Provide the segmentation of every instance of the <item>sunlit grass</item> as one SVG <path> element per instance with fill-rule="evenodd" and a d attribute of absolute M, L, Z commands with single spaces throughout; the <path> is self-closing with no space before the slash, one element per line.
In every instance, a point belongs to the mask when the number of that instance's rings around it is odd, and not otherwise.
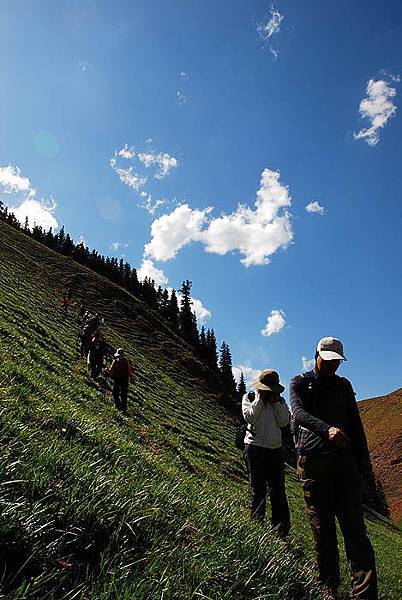
<path fill-rule="evenodd" d="M 313 554 L 301 496 L 293 471 L 288 471 L 287 488 L 292 511 L 293 531 L 290 547 L 284 546 L 263 527 L 250 523 L 248 516 L 248 490 L 242 458 L 233 445 L 234 425 L 218 405 L 208 382 L 209 372 L 155 314 L 126 292 L 0 223 L 0 432 L 3 451 L 0 458 L 0 554 L 3 560 L 2 598 L 124 599 L 236 599 L 295 600 L 321 598 L 312 564 Z M 106 318 L 105 334 L 112 346 L 124 346 L 133 362 L 135 374 L 129 393 L 129 418 L 124 417 L 114 409 L 106 379 L 90 383 L 85 364 L 78 359 L 76 314 L 63 315 L 58 301 L 67 285 L 74 286 L 77 296 Z M 399 533 L 374 521 L 368 525 L 378 555 L 381 598 L 399 598 L 395 561 L 401 550 Z"/>

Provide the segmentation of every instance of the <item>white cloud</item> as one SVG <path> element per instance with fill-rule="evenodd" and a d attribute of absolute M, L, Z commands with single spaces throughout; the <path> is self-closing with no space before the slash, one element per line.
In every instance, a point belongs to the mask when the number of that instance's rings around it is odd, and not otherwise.
<path fill-rule="evenodd" d="M 129 160 L 134 158 L 135 156 L 135 151 L 133 146 L 129 147 L 127 143 L 126 143 L 123 148 L 118 151 L 117 155 L 121 157 Z"/>
<path fill-rule="evenodd" d="M 148 178 L 142 177 L 135 173 L 132 166 L 125 169 L 124 168 L 113 167 L 118 176 L 121 181 L 138 192 L 146 183 Z"/>
<path fill-rule="evenodd" d="M 270 45 L 269 50 L 274 60 L 277 60 L 279 55 L 279 51 L 275 49 L 271 46 Z"/>
<path fill-rule="evenodd" d="M 78 244 L 82 244 L 86 249 L 88 246 L 88 245 L 83 235 L 81 234 L 79 239 Z"/>
<path fill-rule="evenodd" d="M 114 252 L 118 251 L 119 249 L 126 248 L 128 247 L 130 242 L 112 242 L 109 247 L 110 250 Z"/>
<path fill-rule="evenodd" d="M 18 207 L 13 207 L 12 210 L 20 223 L 24 223 L 26 217 L 28 217 L 29 225 L 31 227 L 36 224 L 46 230 L 50 228 L 56 229 L 58 227 L 58 223 L 53 214 L 57 204 L 53 201 L 46 203 L 42 200 L 27 199 L 21 203 Z"/>
<path fill-rule="evenodd" d="M 232 367 L 232 372 L 235 379 L 238 384 L 239 382 L 241 373 L 243 373 L 246 385 L 250 386 L 252 381 L 254 381 L 258 376 L 260 372 L 259 370 L 255 369 L 250 366 L 240 364 Z"/>
<path fill-rule="evenodd" d="M 36 192 L 31 187 L 30 179 L 21 175 L 21 171 L 19 167 L 15 167 L 9 164 L 8 166 L 4 167 L 0 167 L 0 183 L 3 192 L 9 194 L 19 192 L 26 192 L 31 194 Z"/>
<path fill-rule="evenodd" d="M 186 82 L 189 78 L 189 76 L 187 72 L 183 71 L 181 71 L 180 74 L 181 79 L 186 80 Z"/>
<path fill-rule="evenodd" d="M 88 70 L 89 66 L 89 65 L 88 61 L 84 60 L 80 60 L 79 62 L 79 66 L 82 71 L 85 72 Z"/>
<path fill-rule="evenodd" d="M 42 198 L 37 199 L 37 192 L 31 185 L 29 178 L 22 176 L 20 167 L 9 165 L 5 167 L 0 167 L 0 196 L 21 224 L 24 224 L 26 216 L 28 218 L 29 226 L 37 225 L 45 229 L 53 228 L 57 228 L 58 224 L 54 214 L 57 205 L 52 196 L 48 202 Z"/>
<path fill-rule="evenodd" d="M 278 333 L 285 326 L 286 322 L 285 317 L 285 313 L 281 310 L 272 310 L 270 314 L 267 318 L 267 323 L 261 331 L 261 335 L 267 337 Z"/>
<path fill-rule="evenodd" d="M 172 259 L 182 247 L 200 238 L 202 227 L 206 220 L 210 208 L 205 209 L 200 211 L 191 209 L 187 204 L 182 204 L 176 208 L 173 212 L 162 216 L 153 222 L 151 228 L 152 241 L 145 245 L 144 254 L 156 260 L 166 261 Z"/>
<path fill-rule="evenodd" d="M 160 269 L 155 266 L 152 260 L 147 259 L 143 259 L 142 263 L 139 269 L 137 269 L 137 275 L 139 280 L 143 280 L 147 277 L 150 279 L 155 281 L 156 286 L 164 286 L 168 283 L 168 279 L 164 272 Z"/>
<path fill-rule="evenodd" d="M 209 309 L 208 309 L 203 305 L 201 300 L 192 297 L 192 308 L 195 315 L 197 319 L 198 324 L 202 325 L 208 320 L 212 318 L 212 314 Z"/>
<path fill-rule="evenodd" d="M 307 358 L 303 356 L 302 359 L 302 371 L 305 372 L 311 370 L 315 365 L 315 359 L 307 359 Z"/>
<path fill-rule="evenodd" d="M 187 97 L 182 91 L 178 90 L 177 89 L 176 96 L 177 104 L 182 105 L 186 103 L 188 99 Z"/>
<path fill-rule="evenodd" d="M 306 211 L 312 213 L 319 213 L 320 215 L 324 215 L 325 211 L 324 207 L 320 205 L 318 201 L 312 201 L 306 205 L 305 208 Z"/>
<path fill-rule="evenodd" d="M 390 118 L 396 114 L 396 107 L 392 100 L 396 95 L 396 90 L 392 87 L 384 80 L 376 80 L 370 79 L 367 85 L 367 97 L 360 102 L 359 111 L 362 118 L 366 118 L 370 121 L 371 126 L 354 134 L 354 138 L 365 140 L 369 146 L 375 146 L 379 141 L 380 131 L 387 123 Z"/>
<path fill-rule="evenodd" d="M 284 17 L 272 4 L 270 11 L 270 19 L 264 24 L 259 26 L 259 31 L 262 36 L 266 38 L 269 38 L 276 34 L 280 31 L 280 26 L 284 18 Z"/>
<path fill-rule="evenodd" d="M 140 197 L 143 198 L 143 202 L 137 205 L 138 207 L 143 208 L 150 214 L 154 215 L 158 208 L 166 204 L 167 200 L 160 198 L 153 200 L 152 194 L 148 194 L 143 191 L 140 193 Z"/>
<path fill-rule="evenodd" d="M 211 207 L 201 210 L 192 209 L 186 204 L 181 205 L 169 214 L 164 215 L 153 222 L 151 229 L 152 240 L 145 247 L 145 254 L 153 259 L 166 261 L 174 257 L 179 249 L 193 241 L 199 241 L 203 243 L 207 252 L 223 255 L 238 250 L 244 257 L 241 261 L 245 266 L 269 264 L 269 257 L 280 248 L 287 248 L 293 237 L 290 219 L 290 215 L 285 209 L 292 204 L 288 188 L 279 182 L 280 172 L 266 169 L 262 172 L 260 186 L 256 195 L 255 210 L 241 204 L 233 213 L 215 218 L 207 218 L 213 209 Z"/>
<path fill-rule="evenodd" d="M 148 168 L 153 165 L 157 165 L 158 169 L 154 176 L 157 179 L 161 179 L 168 175 L 171 169 L 178 167 L 178 160 L 174 157 L 166 153 L 152 154 L 154 153 L 138 153 L 137 156 L 140 161 Z"/>

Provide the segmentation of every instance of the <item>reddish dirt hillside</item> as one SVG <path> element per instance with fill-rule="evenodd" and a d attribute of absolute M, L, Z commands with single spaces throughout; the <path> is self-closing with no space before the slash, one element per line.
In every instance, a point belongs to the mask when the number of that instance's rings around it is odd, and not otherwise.
<path fill-rule="evenodd" d="M 376 476 L 382 484 L 390 510 L 391 518 L 398 523 L 402 518 L 402 387 L 386 396 L 365 400 L 358 403 L 370 450 L 373 467 Z"/>

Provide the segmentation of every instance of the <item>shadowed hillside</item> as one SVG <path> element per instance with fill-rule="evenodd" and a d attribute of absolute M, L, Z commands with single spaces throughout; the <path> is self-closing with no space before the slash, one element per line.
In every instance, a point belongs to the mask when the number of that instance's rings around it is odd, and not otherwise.
<path fill-rule="evenodd" d="M 314 582 L 313 553 L 301 495 L 293 470 L 287 470 L 287 486 L 293 521 L 293 536 L 288 549 L 263 528 L 248 521 L 248 488 L 241 456 L 233 444 L 235 426 L 216 400 L 214 375 L 155 312 L 122 288 L 48 249 L 0 221 L 0 429 L 3 452 L 0 461 L 0 561 L 2 597 L 50 599 L 223 599 L 286 600 L 318 599 L 324 597 Z M 115 411 L 108 384 L 103 378 L 95 384 L 89 380 L 85 364 L 78 358 L 76 313 L 62 314 L 60 299 L 67 286 L 73 288 L 74 298 L 100 313 L 106 322 L 102 331 L 112 347 L 124 346 L 136 372 L 130 387 L 128 418 Z M 385 522 L 372 517 L 367 526 L 377 554 L 382 599 L 401 596 L 395 561 L 401 554 L 401 533 Z M 347 586 L 346 564 L 343 557 L 343 578 Z"/>
<path fill-rule="evenodd" d="M 365 400 L 358 404 L 368 440 L 374 472 L 383 487 L 390 511 L 390 515 L 393 520 L 400 522 L 402 518 L 402 492 L 401 488 L 402 474 L 402 388 L 382 397 Z"/>

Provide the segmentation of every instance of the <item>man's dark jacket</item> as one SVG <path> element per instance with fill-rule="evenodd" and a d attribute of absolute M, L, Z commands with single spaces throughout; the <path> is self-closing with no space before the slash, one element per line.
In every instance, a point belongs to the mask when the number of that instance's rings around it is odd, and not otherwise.
<path fill-rule="evenodd" d="M 352 386 L 348 379 L 336 375 L 332 376 L 321 376 L 313 371 L 292 378 L 290 385 L 290 400 L 296 432 L 296 442 L 298 454 L 305 455 L 327 452 L 346 452 L 331 444 L 326 438 L 326 433 L 330 427 L 336 427 L 342 430 L 349 438 L 351 442 L 351 447 L 345 451 L 353 453 L 359 466 L 363 464 L 369 457 L 367 442 Z"/>

